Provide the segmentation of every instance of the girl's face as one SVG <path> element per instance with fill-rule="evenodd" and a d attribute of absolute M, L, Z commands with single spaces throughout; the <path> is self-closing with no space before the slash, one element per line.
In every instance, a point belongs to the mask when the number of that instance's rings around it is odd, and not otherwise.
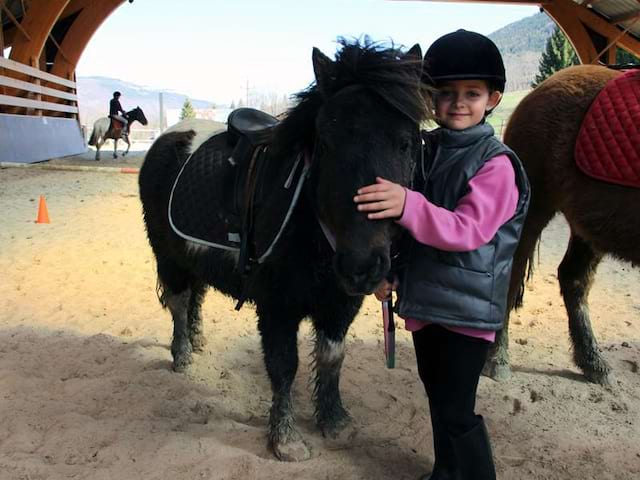
<path fill-rule="evenodd" d="M 483 119 L 486 111 L 491 110 L 497 106 L 503 95 L 497 91 L 490 92 L 487 83 L 482 80 L 452 80 L 441 83 L 435 94 L 435 112 L 438 123 L 444 127 L 454 130 L 462 130 L 479 124 Z"/>

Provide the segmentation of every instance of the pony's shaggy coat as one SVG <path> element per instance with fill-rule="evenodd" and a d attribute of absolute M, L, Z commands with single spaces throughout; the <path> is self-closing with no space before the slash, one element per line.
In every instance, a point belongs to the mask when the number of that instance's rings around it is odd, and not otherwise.
<path fill-rule="evenodd" d="M 640 218 L 637 207 L 640 203 L 640 190 L 596 180 L 584 174 L 576 165 L 574 155 L 575 145 L 582 121 L 594 99 L 609 80 L 620 73 L 600 66 L 577 66 L 562 70 L 545 81 L 523 99 L 511 117 L 503 140 L 518 154 L 528 174 L 531 185 L 531 203 L 519 246 L 515 254 L 509 296 L 510 308 L 521 306 L 526 277 L 530 277 L 533 271 L 535 247 L 544 228 L 557 212 L 561 212 L 569 223 L 571 235 L 565 256 L 557 273 L 569 319 L 569 328 L 574 351 L 574 360 L 589 381 L 604 384 L 610 383 L 610 368 L 602 356 L 591 328 L 587 298 L 599 262 L 606 253 L 636 265 L 640 264 Z M 487 371 L 496 378 L 508 376 L 508 323 L 506 323 Z"/>
<path fill-rule="evenodd" d="M 311 160 L 308 180 L 283 236 L 268 260 L 256 266 L 249 280 L 236 271 L 236 257 L 227 252 L 194 246 L 172 232 L 167 216 L 167 204 L 172 184 L 198 137 L 195 131 L 178 128 L 160 137 L 149 151 L 140 172 L 139 186 L 149 240 L 157 261 L 159 295 L 163 305 L 171 311 L 174 324 L 172 347 L 174 370 L 183 370 L 192 360 L 192 351 L 202 349 L 204 342 L 200 306 L 208 285 L 237 299 L 244 293 L 256 306 L 266 369 L 271 381 L 273 399 L 269 422 L 269 441 L 277 457 L 283 460 L 304 460 L 311 454 L 295 425 L 290 391 L 298 367 L 297 330 L 302 319 L 309 316 L 315 329 L 314 367 L 315 373 L 314 397 L 316 422 L 325 436 L 331 439 L 349 438 L 349 416 L 342 404 L 339 387 L 345 335 L 362 302 L 363 294 L 372 292 L 388 271 L 390 262 L 389 248 L 397 227 L 391 221 L 373 222 L 357 211 L 352 199 L 357 189 L 381 176 L 408 185 L 421 148 L 419 122 L 429 115 L 420 86 L 421 54 L 417 46 L 405 54 L 398 50 L 344 43 L 334 62 L 314 48 L 313 60 L 317 83 L 298 95 L 298 103 L 277 127 L 266 160 L 282 166 L 275 180 L 285 180 L 298 153 L 307 151 Z M 224 162 L 230 157 L 232 148 L 220 134 L 213 162 Z M 268 197 L 254 223 L 259 231 L 261 222 L 270 222 Z M 319 219 L 332 231 L 337 244 L 335 253 L 320 228 Z"/>

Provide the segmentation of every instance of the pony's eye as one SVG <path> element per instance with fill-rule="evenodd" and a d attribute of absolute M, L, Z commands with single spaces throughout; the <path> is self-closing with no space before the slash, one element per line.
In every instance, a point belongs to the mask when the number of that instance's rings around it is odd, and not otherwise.
<path fill-rule="evenodd" d="M 410 146 L 408 141 L 404 141 L 400 144 L 400 148 L 399 149 L 401 153 L 406 153 Z"/>

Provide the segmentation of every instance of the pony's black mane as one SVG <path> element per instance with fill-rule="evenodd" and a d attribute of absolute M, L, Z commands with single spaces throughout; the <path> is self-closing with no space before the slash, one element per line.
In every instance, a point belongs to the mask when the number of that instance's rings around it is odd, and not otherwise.
<path fill-rule="evenodd" d="M 431 110 L 424 94 L 424 87 L 420 80 L 421 76 L 422 59 L 407 59 L 401 48 L 384 46 L 379 43 L 352 41 L 340 38 L 339 42 L 342 47 L 337 53 L 331 74 L 331 85 L 324 85 L 322 92 L 316 82 L 294 96 L 298 103 L 289 110 L 279 127 L 278 138 L 281 147 L 294 151 L 313 143 L 314 123 L 317 112 L 327 98 L 347 87 L 355 85 L 362 86 L 378 94 L 393 107 L 406 115 L 418 124 L 431 117 Z"/>

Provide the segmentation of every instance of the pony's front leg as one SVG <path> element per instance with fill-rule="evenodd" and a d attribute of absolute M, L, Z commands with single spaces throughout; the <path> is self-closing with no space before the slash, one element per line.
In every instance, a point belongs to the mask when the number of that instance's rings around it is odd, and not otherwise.
<path fill-rule="evenodd" d="M 122 155 L 123 157 L 126 156 L 128 154 L 130 147 L 130 141 L 128 135 L 124 135 L 126 136 L 123 136 L 123 140 L 127 143 L 127 148 L 125 152 L 124 151 Z"/>
<path fill-rule="evenodd" d="M 265 364 L 267 372 L 271 382 L 272 394 L 272 404 L 270 412 L 268 438 L 270 445 L 278 459 L 284 461 L 302 461 L 310 458 L 310 451 L 296 427 L 292 403 L 291 390 L 298 366 L 297 338 L 298 326 L 301 318 L 290 315 L 286 316 L 281 312 L 266 312 L 259 308 L 258 313 L 259 317 L 258 326 L 261 336 Z"/>
<path fill-rule="evenodd" d="M 325 437 L 334 447 L 345 446 L 352 440 L 356 433 L 355 429 L 351 424 L 351 418 L 342 403 L 339 386 L 341 369 L 345 355 L 345 336 L 363 300 L 351 297 L 341 302 L 336 299 L 330 302 L 326 302 L 323 311 L 314 313 L 313 318 L 315 330 L 314 362 L 315 374 L 314 398 L 316 423 Z M 331 307 L 339 305 L 339 309 Z"/>
<path fill-rule="evenodd" d="M 117 146 L 118 140 L 116 137 L 114 140 L 114 147 L 113 158 L 116 159 L 117 159 Z"/>

